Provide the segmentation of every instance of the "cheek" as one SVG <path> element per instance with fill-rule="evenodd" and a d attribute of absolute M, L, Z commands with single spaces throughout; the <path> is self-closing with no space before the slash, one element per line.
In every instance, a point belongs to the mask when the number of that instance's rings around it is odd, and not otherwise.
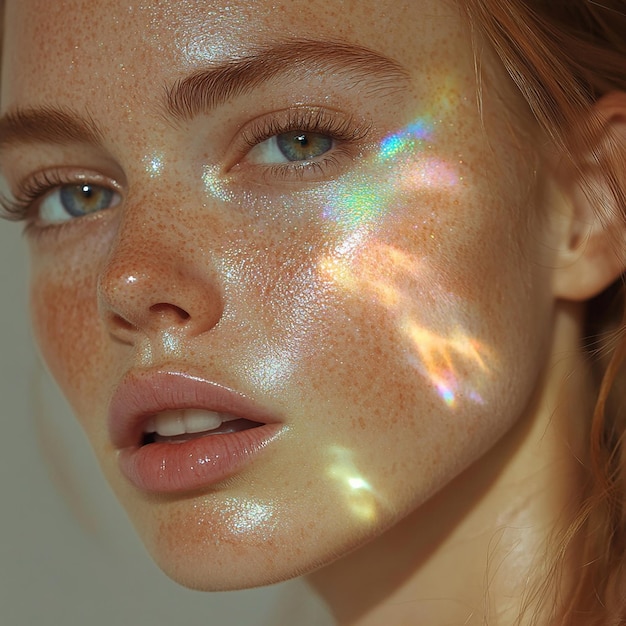
<path fill-rule="evenodd" d="M 328 493 L 335 493 L 348 512 L 368 520 L 380 519 L 380 513 L 425 497 L 484 451 L 523 414 L 541 366 L 543 340 L 550 327 L 546 280 L 534 280 L 534 253 L 525 242 L 523 218 L 501 220 L 502 209 L 490 198 L 475 193 L 462 196 L 413 200 L 400 217 L 353 242 L 354 231 L 339 239 L 311 262 L 319 297 L 306 316 L 292 301 L 284 300 L 278 326 L 287 327 L 287 320 L 296 309 L 304 324 L 298 349 L 291 352 L 291 385 L 285 391 L 304 440 L 317 442 L 315 452 L 306 458 L 311 475 L 323 477 Z M 440 217 L 428 219 L 435 206 Z"/>
<path fill-rule="evenodd" d="M 34 333 L 42 355 L 50 371 L 77 415 L 83 418 L 92 414 L 93 408 L 102 394 L 101 378 L 106 368 L 106 352 L 103 338 L 100 332 L 96 298 L 95 277 L 86 273 L 46 269 L 46 263 L 35 263 L 31 284 L 31 311 Z"/>
<path fill-rule="evenodd" d="M 263 374 L 261 366 L 269 361 L 262 354 L 251 351 L 244 361 L 253 364 L 245 374 L 271 381 L 276 391 L 282 378 L 305 395 L 308 390 L 323 403 L 333 396 L 363 398 L 411 395 L 411 391 L 419 387 L 422 400 L 429 398 L 452 410 L 485 402 L 499 368 L 525 354 L 515 336 L 528 337 L 546 318 L 545 285 L 534 282 L 532 252 L 518 245 L 523 224 L 497 219 L 498 211 L 482 210 L 481 218 L 466 219 L 482 199 L 434 196 L 425 200 L 423 196 L 404 206 L 397 200 L 395 221 L 388 220 L 371 230 L 350 230 L 327 237 L 323 244 L 310 247 L 316 251 L 313 256 L 300 255 L 306 268 L 296 277 L 272 276 L 272 284 L 288 285 L 264 294 L 265 304 L 257 303 L 260 309 L 270 310 L 272 322 L 257 331 L 268 339 L 262 346 L 264 354 L 280 355 Z"/>

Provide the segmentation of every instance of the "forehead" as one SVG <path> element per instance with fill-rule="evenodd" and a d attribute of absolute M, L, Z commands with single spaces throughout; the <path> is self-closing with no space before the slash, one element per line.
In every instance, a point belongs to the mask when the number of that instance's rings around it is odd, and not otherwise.
<path fill-rule="evenodd" d="M 60 99 L 70 105 L 86 96 L 114 98 L 115 92 L 140 89 L 154 84 L 156 77 L 164 83 L 177 80 L 183 73 L 230 58 L 240 57 L 256 47 L 279 41 L 302 38 L 351 42 L 378 51 L 412 70 L 421 71 L 455 63 L 454 58 L 468 58 L 470 43 L 457 7 L 453 2 L 437 0 L 389 1 L 349 0 L 339 3 L 329 0 L 296 0 L 280 3 L 257 0 L 220 2 L 208 1 L 167 1 L 138 3 L 119 0 L 72 0 L 61 2 L 42 0 L 8 0 L 5 13 L 5 53 L 3 59 L 3 109 L 10 107 L 13 100 L 31 105 Z"/>

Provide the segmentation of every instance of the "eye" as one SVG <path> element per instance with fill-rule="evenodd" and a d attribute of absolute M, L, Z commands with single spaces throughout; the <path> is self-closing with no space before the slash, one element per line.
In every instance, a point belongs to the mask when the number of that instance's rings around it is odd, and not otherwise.
<path fill-rule="evenodd" d="M 52 224 L 67 221 L 73 218 L 82 217 L 116 206 L 121 200 L 120 196 L 116 191 L 104 186 L 86 183 L 71 185 L 62 185 L 51 191 L 43 197 L 39 205 L 38 220 L 43 223 Z"/>
<path fill-rule="evenodd" d="M 233 144 L 232 161 L 227 164 L 226 170 L 248 182 L 258 183 L 265 186 L 315 183 L 333 179 L 347 171 L 360 159 L 371 138 L 371 122 L 366 119 L 356 119 L 345 112 L 319 107 L 299 107 L 271 112 L 250 121 L 239 130 Z"/>
<path fill-rule="evenodd" d="M 271 164 L 308 161 L 319 157 L 332 150 L 335 146 L 335 141 L 331 136 L 320 133 L 303 130 L 294 130 L 275 135 L 255 145 L 248 154 L 246 159 L 249 163 L 260 164 Z"/>

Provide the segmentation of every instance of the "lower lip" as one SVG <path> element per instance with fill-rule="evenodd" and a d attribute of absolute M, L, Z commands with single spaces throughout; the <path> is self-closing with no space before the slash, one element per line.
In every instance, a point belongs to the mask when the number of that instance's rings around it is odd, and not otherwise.
<path fill-rule="evenodd" d="M 160 493 L 176 493 L 196 490 L 212 486 L 241 471 L 254 462 L 277 436 L 280 428 L 280 424 L 266 424 L 261 426 L 233 433 L 209 435 L 179 443 L 152 443 L 141 446 L 126 448 L 120 451 L 119 462 L 121 471 L 135 486 L 144 491 Z"/>

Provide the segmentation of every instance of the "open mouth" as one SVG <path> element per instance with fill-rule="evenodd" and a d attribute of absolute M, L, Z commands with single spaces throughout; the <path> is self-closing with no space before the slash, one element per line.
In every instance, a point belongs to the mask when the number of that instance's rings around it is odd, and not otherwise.
<path fill-rule="evenodd" d="M 241 418 L 231 414 L 199 409 L 182 409 L 161 412 L 148 418 L 145 423 L 141 441 L 141 445 L 146 445 L 152 443 L 182 443 L 207 436 L 234 433 L 262 426 L 263 423 Z"/>
<path fill-rule="evenodd" d="M 237 473 L 244 471 L 261 457 L 283 430 L 283 422 L 242 394 L 218 383 L 182 372 L 154 370 L 150 371 L 131 371 L 121 380 L 112 397 L 109 409 L 108 424 L 110 440 L 117 452 L 118 462 L 122 474 L 136 487 L 144 491 L 156 493 L 172 493 L 189 492 L 215 485 Z"/>

